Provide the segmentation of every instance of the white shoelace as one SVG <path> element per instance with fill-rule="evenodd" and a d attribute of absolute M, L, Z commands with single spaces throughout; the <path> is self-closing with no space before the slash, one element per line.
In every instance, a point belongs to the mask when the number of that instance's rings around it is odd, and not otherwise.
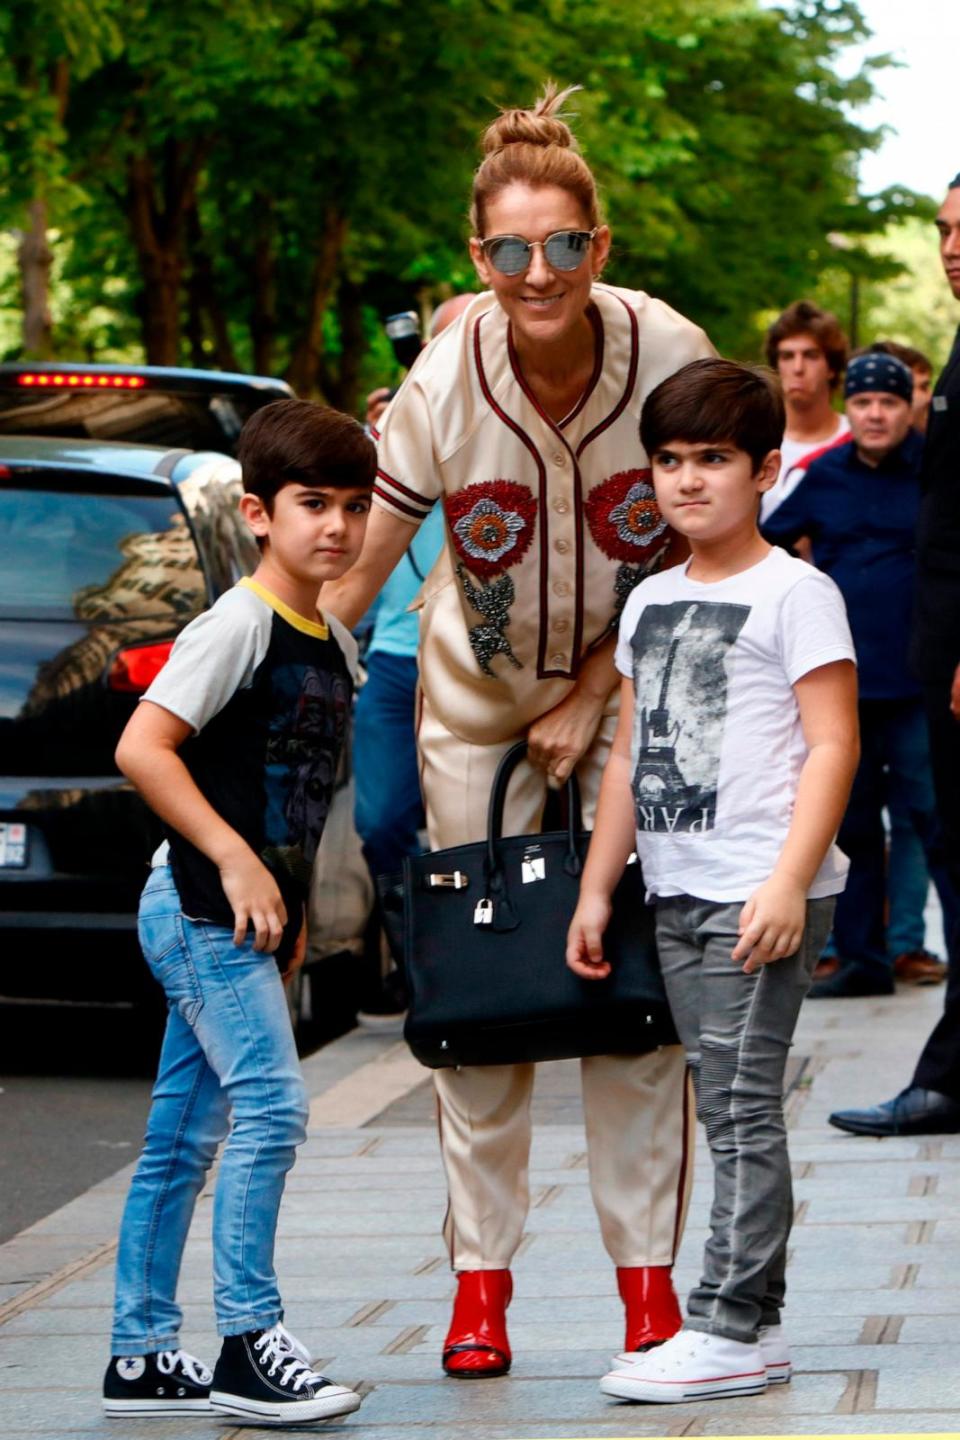
<path fill-rule="evenodd" d="M 281 1342 L 293 1355 L 304 1363 L 309 1365 L 312 1357 L 306 1346 L 279 1321 L 274 1328 L 279 1335 Z"/>
<path fill-rule="evenodd" d="M 254 1349 L 259 1353 L 261 1366 L 265 1368 L 269 1365 L 266 1373 L 272 1379 L 279 1373 L 279 1385 L 284 1388 L 289 1387 L 296 1392 L 317 1382 L 324 1385 L 329 1383 L 324 1376 L 315 1371 L 294 1354 L 289 1343 L 291 1338 L 280 1324 L 265 1332 L 254 1343 Z"/>
<path fill-rule="evenodd" d="M 157 1368 L 162 1374 L 171 1375 L 179 1368 L 190 1381 L 198 1385 L 208 1385 L 212 1383 L 212 1372 L 198 1359 L 182 1349 L 163 1351 L 157 1353 Z"/>

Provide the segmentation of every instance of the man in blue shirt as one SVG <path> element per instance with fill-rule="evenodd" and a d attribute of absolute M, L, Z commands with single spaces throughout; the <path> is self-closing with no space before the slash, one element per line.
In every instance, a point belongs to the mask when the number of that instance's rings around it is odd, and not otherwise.
<path fill-rule="evenodd" d="M 838 901 L 833 934 L 841 966 L 809 992 L 815 998 L 892 994 L 895 984 L 884 935 L 885 841 L 882 813 L 889 784 L 908 796 L 911 818 L 923 845 L 946 914 L 953 915 L 956 901 L 939 857 L 936 812 L 921 687 L 907 665 L 916 573 L 915 536 L 921 496 L 919 477 L 923 441 L 911 428 L 912 376 L 908 366 L 890 354 L 866 353 L 851 360 L 845 380 L 846 411 L 853 439 L 814 460 L 801 483 L 768 520 L 763 530 L 769 540 L 789 545 L 804 535 L 810 539 L 814 564 L 832 577 L 844 595 L 858 659 L 862 756 L 838 842 L 852 863 L 846 889 Z"/>

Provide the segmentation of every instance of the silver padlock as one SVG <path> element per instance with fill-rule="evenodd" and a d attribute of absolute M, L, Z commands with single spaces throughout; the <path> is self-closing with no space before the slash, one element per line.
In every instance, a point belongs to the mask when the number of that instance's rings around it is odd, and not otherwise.
<path fill-rule="evenodd" d="M 493 901 L 488 898 L 483 898 L 477 902 L 474 912 L 474 924 L 478 926 L 491 924 L 493 919 Z"/>

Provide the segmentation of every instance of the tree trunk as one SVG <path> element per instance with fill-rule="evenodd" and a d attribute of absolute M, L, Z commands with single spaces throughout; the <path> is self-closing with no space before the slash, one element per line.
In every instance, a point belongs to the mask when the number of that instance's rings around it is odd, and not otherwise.
<path fill-rule="evenodd" d="M 49 302 L 50 281 L 53 259 L 53 255 L 47 239 L 47 201 L 39 196 L 29 204 L 29 227 L 20 233 L 17 255 L 21 284 L 23 311 L 23 347 L 25 357 L 38 360 L 49 359 L 53 353 L 52 319 Z"/>
<path fill-rule="evenodd" d="M 161 155 L 162 183 L 158 188 L 153 156 L 147 152 L 133 155 L 128 163 L 127 212 L 143 285 L 141 312 L 145 353 L 148 364 L 175 366 L 179 359 L 181 318 L 180 295 L 184 271 L 184 223 L 194 205 L 197 178 L 209 147 L 208 143 L 187 146 L 184 142 L 168 141 Z"/>
<path fill-rule="evenodd" d="M 236 373 L 241 367 L 233 346 L 226 317 L 221 304 L 211 261 L 205 246 L 199 215 L 195 206 L 187 219 L 191 260 L 190 293 L 200 315 L 208 318 L 214 348 L 214 357 L 218 368 Z"/>
<path fill-rule="evenodd" d="M 187 284 L 187 304 L 186 337 L 189 348 L 190 362 L 194 369 L 206 368 L 205 342 L 206 338 L 203 317 L 202 302 L 197 281 L 196 271 L 192 271 Z"/>
<path fill-rule="evenodd" d="M 338 315 L 340 328 L 341 355 L 338 381 L 333 402 L 346 413 L 356 413 L 357 408 L 360 366 L 366 347 L 362 321 L 362 287 L 343 279 L 338 290 Z"/>
<path fill-rule="evenodd" d="M 253 288 L 250 326 L 253 345 L 253 366 L 256 373 L 266 375 L 272 374 L 277 327 L 276 299 L 275 228 L 272 198 L 261 195 L 256 198 L 256 213 L 252 280 Z"/>
<path fill-rule="evenodd" d="M 309 297 L 303 330 L 294 350 L 288 370 L 287 379 L 297 394 L 305 397 L 316 394 L 320 387 L 323 358 L 323 318 L 334 289 L 347 230 L 347 221 L 341 213 L 332 210 L 328 215 L 312 269 Z"/>

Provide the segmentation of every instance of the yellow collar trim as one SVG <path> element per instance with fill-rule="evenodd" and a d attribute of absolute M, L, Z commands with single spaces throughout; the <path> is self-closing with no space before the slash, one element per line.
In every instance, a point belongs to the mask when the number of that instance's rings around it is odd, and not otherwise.
<path fill-rule="evenodd" d="M 282 618 L 300 632 L 322 640 L 329 639 L 329 626 L 323 621 L 313 622 L 300 615 L 263 585 L 250 577 L 244 577 L 239 580 L 239 585 L 252 591 Z"/>

